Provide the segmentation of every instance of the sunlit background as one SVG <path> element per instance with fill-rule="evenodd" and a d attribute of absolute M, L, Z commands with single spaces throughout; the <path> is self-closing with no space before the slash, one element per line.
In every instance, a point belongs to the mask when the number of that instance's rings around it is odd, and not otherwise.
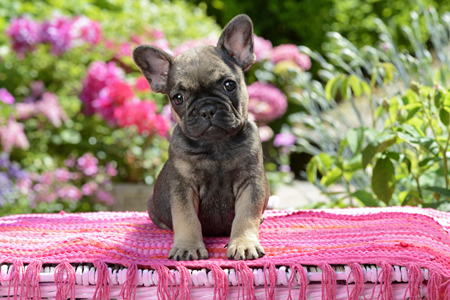
<path fill-rule="evenodd" d="M 449 78 L 450 3 L 445 0 L 406 1 L 402 0 L 286 0 L 244 1 L 240 0 L 142 1 L 111 0 L 31 1 L 10 0 L 0 2 L 0 215 L 36 212 L 77 212 L 111 210 L 145 210 L 147 197 L 166 159 L 171 134 L 174 124 L 166 96 L 154 93 L 131 59 L 132 50 L 141 43 L 154 45 L 175 56 L 192 47 L 216 44 L 221 30 L 231 18 L 240 13 L 247 13 L 254 22 L 254 49 L 258 61 L 245 73 L 248 86 L 250 118 L 258 124 L 265 156 L 265 165 L 273 195 L 286 186 L 295 187 L 307 182 L 328 197 L 326 201 L 292 202 L 292 208 L 410 205 L 450 210 L 448 161 L 449 153 L 450 94 L 447 89 Z M 280 199 L 274 197 L 271 206 Z"/>

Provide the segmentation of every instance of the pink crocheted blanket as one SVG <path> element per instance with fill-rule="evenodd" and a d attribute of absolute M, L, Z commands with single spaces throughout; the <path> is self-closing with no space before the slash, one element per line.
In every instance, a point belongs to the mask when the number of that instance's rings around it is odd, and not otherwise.
<path fill-rule="evenodd" d="M 260 259 L 242 262 L 237 262 L 226 259 L 224 246 L 230 241 L 228 237 L 204 238 L 209 254 L 209 260 L 178 262 L 167 259 L 173 240 L 173 233 L 159 228 L 150 221 L 146 213 L 128 212 L 107 212 L 70 214 L 62 212 L 58 214 L 42 214 L 16 215 L 0 218 L 0 263 L 7 262 L 17 267 L 27 264 L 34 266 L 50 263 L 59 265 L 63 271 L 69 263 L 94 263 L 99 271 L 107 269 L 106 264 L 120 264 L 132 270 L 146 266 L 158 271 L 160 278 L 164 278 L 170 268 L 207 268 L 214 271 L 220 268 L 233 268 L 242 273 L 241 280 L 252 278 L 244 276 L 250 267 L 263 267 L 273 271 L 274 266 L 286 265 L 295 270 L 304 265 L 315 265 L 321 268 L 326 277 L 331 264 L 342 264 L 353 266 L 360 264 L 375 264 L 381 267 L 389 277 L 388 270 L 392 271 L 392 265 L 406 266 L 409 270 L 410 282 L 414 281 L 421 267 L 430 271 L 429 294 L 438 293 L 439 288 L 446 288 L 448 297 L 450 290 L 450 213 L 410 207 L 393 207 L 335 210 L 311 210 L 291 212 L 281 211 L 267 211 L 260 229 L 260 241 L 266 252 L 266 256 Z M 132 272 L 128 272 L 126 284 L 131 291 L 136 284 Z M 330 278 L 325 278 L 322 284 L 330 286 L 336 283 L 330 271 Z"/>

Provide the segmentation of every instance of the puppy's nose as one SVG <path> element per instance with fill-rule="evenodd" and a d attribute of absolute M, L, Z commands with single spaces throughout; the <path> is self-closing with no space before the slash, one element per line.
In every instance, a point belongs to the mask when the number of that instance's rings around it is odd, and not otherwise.
<path fill-rule="evenodd" d="M 209 104 L 202 107 L 199 112 L 202 117 L 206 119 L 211 119 L 214 115 L 216 111 L 216 109 L 213 105 L 209 105 Z"/>

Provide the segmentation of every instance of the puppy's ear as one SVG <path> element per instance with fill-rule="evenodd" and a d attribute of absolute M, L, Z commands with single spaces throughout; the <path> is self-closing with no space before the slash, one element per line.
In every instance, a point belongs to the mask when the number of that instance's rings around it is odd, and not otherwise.
<path fill-rule="evenodd" d="M 236 60 L 239 66 L 243 69 L 245 69 L 256 61 L 256 57 L 253 51 L 253 27 L 251 19 L 246 14 L 241 14 L 232 19 L 224 29 L 219 39 L 217 47 L 223 49 L 231 57 Z"/>
<path fill-rule="evenodd" d="M 166 93 L 167 85 L 167 80 L 169 72 L 169 68 L 174 58 L 171 55 L 156 47 L 147 45 L 139 45 L 133 52 L 133 58 L 135 63 L 139 68 L 149 83 L 153 92 Z"/>

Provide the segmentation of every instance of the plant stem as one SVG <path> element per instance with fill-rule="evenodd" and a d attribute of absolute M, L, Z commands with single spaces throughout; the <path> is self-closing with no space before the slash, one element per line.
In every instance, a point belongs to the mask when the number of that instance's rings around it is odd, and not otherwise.
<path fill-rule="evenodd" d="M 444 148 L 442 152 L 443 156 L 443 161 L 444 173 L 446 188 L 447 190 L 449 187 L 449 182 L 448 171 L 448 167 L 447 154 L 446 156 L 447 151 L 450 141 L 450 133 L 449 131 L 448 137 L 446 143 L 445 150 Z"/>
<path fill-rule="evenodd" d="M 415 176 L 412 174 L 412 175 L 415 180 L 417 184 L 417 188 L 419 193 L 420 198 L 423 199 L 421 188 L 419 182 L 419 178 Z"/>

